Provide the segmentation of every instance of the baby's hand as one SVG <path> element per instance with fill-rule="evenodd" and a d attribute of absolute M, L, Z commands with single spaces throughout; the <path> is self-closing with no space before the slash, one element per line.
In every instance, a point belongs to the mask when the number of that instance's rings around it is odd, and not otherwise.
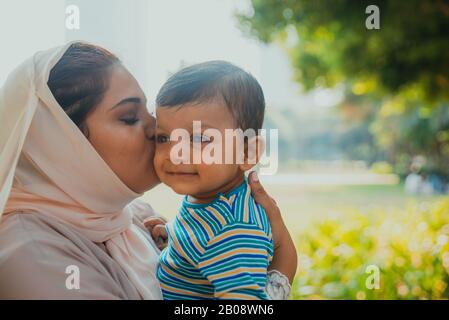
<path fill-rule="evenodd" d="M 158 248 L 162 250 L 167 246 L 168 240 L 168 236 L 166 230 L 164 226 L 167 222 L 166 220 L 160 217 L 149 217 L 151 218 L 146 218 L 143 222 L 145 226 L 149 231 Z"/>

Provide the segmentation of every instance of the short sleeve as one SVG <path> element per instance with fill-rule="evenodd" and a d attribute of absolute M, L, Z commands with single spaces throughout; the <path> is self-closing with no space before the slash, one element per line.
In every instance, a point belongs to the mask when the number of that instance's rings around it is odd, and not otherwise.
<path fill-rule="evenodd" d="M 206 277 L 214 287 L 214 295 L 216 299 L 221 299 L 264 300 L 269 299 L 265 291 L 265 287 L 267 279 L 267 270 L 270 257 L 270 252 L 271 242 L 268 236 L 259 227 L 242 223 L 233 223 L 235 224 L 225 226 L 220 234 L 210 240 L 205 251 L 198 264 L 198 268 L 204 277 Z"/>

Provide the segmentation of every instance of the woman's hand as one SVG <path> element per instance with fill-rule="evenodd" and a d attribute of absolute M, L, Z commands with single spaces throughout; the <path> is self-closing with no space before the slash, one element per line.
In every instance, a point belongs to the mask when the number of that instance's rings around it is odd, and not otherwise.
<path fill-rule="evenodd" d="M 143 222 L 145 226 L 149 231 L 158 248 L 162 251 L 167 245 L 168 241 L 168 237 L 167 232 L 165 228 L 165 225 L 167 222 L 164 218 L 160 217 L 149 217 L 151 218 L 146 218 Z"/>
<path fill-rule="evenodd" d="M 269 268 L 276 270 L 287 276 L 289 279 L 290 283 L 292 283 L 297 267 L 297 256 L 296 249 L 289 233 L 283 221 L 280 210 L 277 205 L 274 199 L 269 196 L 261 184 L 259 180 L 256 172 L 251 172 L 249 176 L 249 182 L 254 200 L 264 208 L 270 221 L 272 231 L 274 246 L 274 256 Z"/>

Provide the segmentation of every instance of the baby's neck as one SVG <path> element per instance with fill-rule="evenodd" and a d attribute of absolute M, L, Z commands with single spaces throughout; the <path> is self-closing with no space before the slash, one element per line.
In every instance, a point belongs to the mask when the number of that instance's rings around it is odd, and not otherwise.
<path fill-rule="evenodd" d="M 194 195 L 188 195 L 187 200 L 192 203 L 198 204 L 202 204 L 212 202 L 216 197 L 220 193 L 225 194 L 231 191 L 237 187 L 245 181 L 244 173 L 239 174 L 231 180 L 227 182 L 218 188 L 210 191 L 210 192 Z"/>

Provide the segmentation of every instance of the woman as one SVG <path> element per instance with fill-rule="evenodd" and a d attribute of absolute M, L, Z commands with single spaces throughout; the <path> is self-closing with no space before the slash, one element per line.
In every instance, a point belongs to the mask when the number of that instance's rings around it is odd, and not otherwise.
<path fill-rule="evenodd" d="M 81 43 L 73 43 L 62 47 L 38 53 L 18 67 L 8 78 L 0 93 L 0 211 L 3 215 L 0 225 L 0 298 L 39 299 L 161 299 L 161 292 L 155 276 L 159 251 L 143 221 L 156 217 L 150 206 L 136 199 L 159 183 L 153 169 L 153 140 L 155 119 L 146 111 L 146 99 L 137 82 L 114 55 L 101 48 Z M 267 288 L 272 297 L 286 297 L 281 293 L 289 290 L 286 277 L 291 281 L 296 268 L 296 256 L 293 244 L 274 201 L 266 194 L 258 181 L 250 179 L 255 198 L 266 209 L 271 221 L 275 243 L 275 256 L 270 269 L 274 270 L 270 278 L 272 282 Z M 79 270 L 80 286 L 67 284 L 71 270 Z M 148 220 L 151 227 L 159 220 Z M 275 288 L 280 288 L 281 295 L 276 295 Z"/>

